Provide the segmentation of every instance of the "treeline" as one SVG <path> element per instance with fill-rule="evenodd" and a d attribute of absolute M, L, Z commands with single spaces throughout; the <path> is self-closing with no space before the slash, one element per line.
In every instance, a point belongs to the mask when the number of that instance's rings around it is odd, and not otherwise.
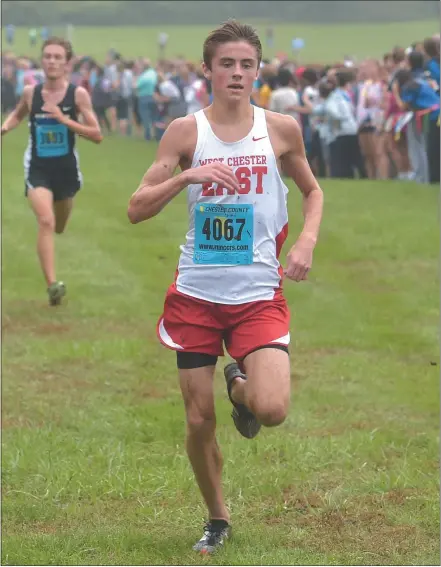
<path fill-rule="evenodd" d="M 10 23 L 20 26 L 64 25 L 69 23 L 74 25 L 113 26 L 183 24 L 217 24 L 229 18 L 234 17 L 243 21 L 266 23 L 318 23 L 393 22 L 432 19 L 439 21 L 440 4 L 437 0 L 383 1 L 364 0 L 296 1 L 234 1 L 230 0 L 216 1 L 203 0 L 195 1 L 142 1 L 138 0 L 110 1 L 100 0 L 64 1 L 54 0 L 50 1 L 2 0 L 2 18 L 3 26 Z"/>

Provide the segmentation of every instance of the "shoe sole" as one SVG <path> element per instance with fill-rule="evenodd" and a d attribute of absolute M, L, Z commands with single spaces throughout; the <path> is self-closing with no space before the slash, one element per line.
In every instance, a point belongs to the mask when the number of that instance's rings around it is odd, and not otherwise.
<path fill-rule="evenodd" d="M 235 427 L 242 436 L 248 439 L 252 439 L 257 436 L 261 428 L 261 424 L 257 420 L 255 416 L 242 404 L 234 404 L 233 402 L 233 409 L 231 414 Z M 238 371 L 239 369 L 237 363 L 229 363 L 224 369 L 224 374 L 227 384 L 227 390 L 229 384 L 233 377 L 233 375 L 238 376 Z M 240 376 L 244 376 L 240 371 Z"/>
<path fill-rule="evenodd" d="M 241 415 L 235 407 L 232 411 L 231 415 L 236 428 L 242 436 L 248 439 L 252 439 L 257 436 L 261 428 L 261 424 L 257 420 L 254 415 L 249 412 L 248 411 L 250 418 L 243 414 Z"/>

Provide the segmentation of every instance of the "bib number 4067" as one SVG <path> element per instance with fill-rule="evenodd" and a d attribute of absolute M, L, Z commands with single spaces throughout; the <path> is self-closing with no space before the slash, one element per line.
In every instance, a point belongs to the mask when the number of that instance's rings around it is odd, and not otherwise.
<path fill-rule="evenodd" d="M 251 176 L 255 174 L 256 178 L 255 194 L 263 194 L 263 176 L 267 174 L 267 166 L 253 166 L 252 168 L 243 166 L 236 169 L 235 174 L 240 186 L 237 192 L 240 194 L 248 194 L 251 190 Z M 202 197 L 217 196 L 222 196 L 225 191 L 230 195 L 236 193 L 232 189 L 227 189 L 220 184 L 214 184 L 211 182 L 207 182 L 202 185 Z M 214 185 L 217 185 L 215 189 Z"/>
<path fill-rule="evenodd" d="M 219 241 L 223 239 L 229 242 L 233 240 L 241 241 L 242 234 L 245 224 L 245 219 L 224 219 L 207 217 L 202 228 L 202 234 L 206 236 L 206 240 L 212 240 Z"/>

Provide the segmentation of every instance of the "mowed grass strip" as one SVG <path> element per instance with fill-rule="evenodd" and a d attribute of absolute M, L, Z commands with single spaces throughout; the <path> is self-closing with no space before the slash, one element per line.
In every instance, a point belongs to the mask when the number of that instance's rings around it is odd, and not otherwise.
<path fill-rule="evenodd" d="M 200 535 L 205 513 L 184 449 L 185 425 L 174 354 L 159 345 L 154 332 L 167 286 L 171 283 L 188 222 L 184 194 L 150 222 L 132 227 L 126 217 L 127 201 L 154 157 L 155 145 L 111 136 L 100 146 L 78 142 L 85 186 L 76 198 L 74 213 L 66 233 L 57 239 L 58 276 L 67 283 L 68 299 L 60 309 L 49 309 L 35 251 L 36 224 L 23 196 L 22 156 L 27 135 L 24 127 L 3 139 L 3 415 L 3 534 L 2 561 L 4 565 L 203 564 L 190 548 Z M 285 289 L 292 312 L 292 406 L 288 420 L 279 428 L 264 430 L 252 443 L 241 438 L 233 427 L 220 364 L 215 382 L 219 440 L 225 461 L 225 494 L 232 513 L 234 537 L 223 553 L 210 559 L 211 565 L 294 564 L 439 565 L 439 516 L 438 417 L 439 413 L 438 190 L 434 187 L 394 182 L 347 182 L 324 180 L 325 216 L 309 282 L 300 284 L 287 283 Z M 290 182 L 290 233 L 283 258 L 302 225 L 300 195 Z"/>

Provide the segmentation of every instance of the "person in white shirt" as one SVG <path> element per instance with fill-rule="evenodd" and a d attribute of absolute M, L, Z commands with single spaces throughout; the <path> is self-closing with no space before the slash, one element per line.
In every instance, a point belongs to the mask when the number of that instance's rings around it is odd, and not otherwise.
<path fill-rule="evenodd" d="M 156 106 L 156 111 L 153 124 L 155 132 L 155 140 L 159 142 L 161 139 L 166 129 L 173 120 L 169 113 L 170 104 L 181 101 L 181 94 L 175 82 L 174 82 L 162 72 L 158 70 L 158 81 L 153 96 Z"/>
<path fill-rule="evenodd" d="M 185 90 L 185 97 L 187 104 L 187 114 L 192 114 L 208 106 L 209 102 L 209 96 L 207 91 L 206 82 L 202 72 L 198 71 L 195 78 Z"/>
<path fill-rule="evenodd" d="M 358 104 L 355 112 L 359 130 L 359 142 L 362 154 L 364 158 L 367 175 L 370 179 L 387 178 L 388 165 L 386 152 L 384 150 L 383 132 L 385 108 L 386 85 L 381 81 L 380 72 L 380 68 L 378 61 L 369 59 L 363 63 L 362 69 L 365 80 L 359 86 Z"/>
<path fill-rule="evenodd" d="M 340 178 L 354 178 L 356 169 L 360 178 L 366 178 L 366 172 L 358 140 L 358 126 L 350 93 L 351 85 L 354 79 L 352 72 L 347 70 L 341 70 L 336 73 L 337 88 L 329 95 L 324 104 L 329 125 L 330 141 L 330 157 L 331 177 Z"/>
<path fill-rule="evenodd" d="M 290 401 L 290 363 L 288 351 L 290 322 L 289 310 L 281 288 L 284 277 L 299 282 L 308 278 L 322 217 L 323 194 L 308 165 L 299 125 L 292 116 L 279 114 L 251 105 L 250 99 L 262 55 L 261 43 L 254 29 L 232 20 L 210 33 L 204 44 L 204 75 L 212 84 L 213 102 L 209 107 L 172 122 L 161 140 L 155 160 L 130 200 L 128 214 L 131 223 L 138 223 L 154 217 L 175 197 L 186 189 L 189 214 L 189 229 L 180 256 L 176 278 L 167 293 L 163 313 L 158 321 L 157 334 L 163 345 L 177 352 L 177 363 L 187 419 L 187 451 L 200 489 L 208 509 L 209 518 L 202 537 L 193 549 L 210 554 L 223 545 L 230 533 L 230 515 L 223 496 L 221 483 L 222 457 L 216 440 L 213 380 L 218 357 L 224 354 L 224 346 L 235 361 L 224 368 L 228 395 L 233 406 L 232 416 L 237 430 L 246 438 L 255 438 L 262 425 L 272 427 L 281 424 L 286 418 Z M 286 269 L 279 263 L 279 256 L 288 232 L 287 188 L 282 179 L 279 162 L 303 194 L 304 225 L 300 235 L 288 253 Z M 183 172 L 174 175 L 179 164 Z"/>
<path fill-rule="evenodd" d="M 300 100 L 298 91 L 297 90 L 298 82 L 292 74 L 290 70 L 286 68 L 281 68 L 278 74 L 277 79 L 278 88 L 272 92 L 270 96 L 269 109 L 274 112 L 291 116 L 299 122 L 299 114 L 298 109 Z"/>

